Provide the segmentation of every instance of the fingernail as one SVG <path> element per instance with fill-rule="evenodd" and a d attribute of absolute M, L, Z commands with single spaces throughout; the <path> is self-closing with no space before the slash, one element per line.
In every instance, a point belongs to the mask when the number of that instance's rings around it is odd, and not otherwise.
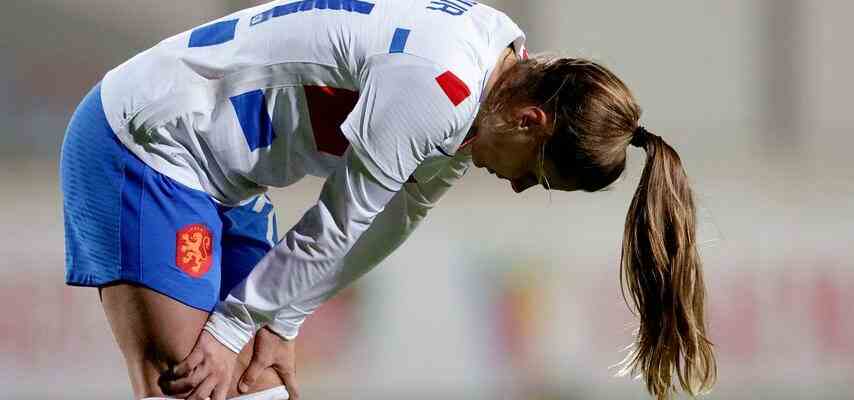
<path fill-rule="evenodd" d="M 249 389 L 249 385 L 245 382 L 241 382 L 239 385 L 239 390 L 244 393 L 248 391 Z"/>

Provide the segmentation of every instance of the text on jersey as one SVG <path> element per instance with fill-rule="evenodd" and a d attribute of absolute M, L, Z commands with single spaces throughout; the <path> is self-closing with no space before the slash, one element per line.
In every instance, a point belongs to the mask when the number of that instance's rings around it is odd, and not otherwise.
<path fill-rule="evenodd" d="M 435 0 L 430 2 L 430 4 L 427 9 L 444 12 L 453 16 L 459 16 L 465 13 L 478 3 L 477 1 L 469 0 Z"/>

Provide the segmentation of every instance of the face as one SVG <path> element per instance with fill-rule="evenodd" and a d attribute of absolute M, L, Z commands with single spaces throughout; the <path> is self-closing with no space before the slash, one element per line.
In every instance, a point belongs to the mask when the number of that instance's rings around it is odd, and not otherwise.
<path fill-rule="evenodd" d="M 474 164 L 480 168 L 484 168 L 501 179 L 508 181 L 515 192 L 520 193 L 538 184 L 553 190 L 571 191 L 578 190 L 575 180 L 558 174 L 554 163 L 547 159 L 542 160 L 543 146 L 551 136 L 551 132 L 546 132 L 548 118 L 540 108 L 531 106 L 523 108 L 510 117 L 510 121 L 506 121 L 504 117 L 484 111 L 478 118 L 475 126 L 477 137 L 471 145 Z"/>

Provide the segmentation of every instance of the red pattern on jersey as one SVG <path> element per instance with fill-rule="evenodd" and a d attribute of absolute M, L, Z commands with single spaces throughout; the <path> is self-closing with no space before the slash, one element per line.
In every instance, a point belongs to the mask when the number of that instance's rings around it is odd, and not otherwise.
<path fill-rule="evenodd" d="M 350 144 L 341 130 L 340 126 L 355 107 L 359 97 L 359 92 L 343 89 L 321 86 L 304 86 L 315 141 L 318 151 L 335 156 L 342 156 Z"/>
<path fill-rule="evenodd" d="M 446 72 L 437 77 L 436 80 L 445 93 L 454 105 L 457 106 L 465 100 L 471 95 L 470 89 L 468 87 L 463 81 L 450 71 L 446 71 Z"/>

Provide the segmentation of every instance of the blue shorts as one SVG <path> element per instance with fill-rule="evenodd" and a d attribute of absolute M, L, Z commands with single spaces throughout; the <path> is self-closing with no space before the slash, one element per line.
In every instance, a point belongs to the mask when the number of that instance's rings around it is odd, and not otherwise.
<path fill-rule="evenodd" d="M 118 283 L 132 283 L 157 291 L 191 307 L 209 312 L 236 285 L 245 278 L 265 254 L 271 249 L 278 237 L 274 207 L 266 195 L 259 196 L 243 207 L 226 207 L 214 202 L 208 194 L 185 186 L 150 168 L 121 144 L 107 122 L 102 105 L 99 83 L 81 102 L 70 121 L 62 148 L 60 170 L 64 215 L 66 258 L 66 284 L 78 286 L 102 287 Z"/>

